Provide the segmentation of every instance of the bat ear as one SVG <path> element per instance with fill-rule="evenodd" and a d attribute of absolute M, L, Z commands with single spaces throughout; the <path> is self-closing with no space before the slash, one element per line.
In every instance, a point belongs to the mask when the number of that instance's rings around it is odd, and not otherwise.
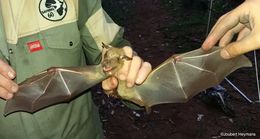
<path fill-rule="evenodd" d="M 109 49 L 110 47 L 110 46 L 105 44 L 105 43 L 102 42 L 102 48 L 105 49 Z"/>
<path fill-rule="evenodd" d="M 132 60 L 132 58 L 125 55 L 121 56 L 120 55 L 120 59 L 130 61 L 128 60 Z"/>

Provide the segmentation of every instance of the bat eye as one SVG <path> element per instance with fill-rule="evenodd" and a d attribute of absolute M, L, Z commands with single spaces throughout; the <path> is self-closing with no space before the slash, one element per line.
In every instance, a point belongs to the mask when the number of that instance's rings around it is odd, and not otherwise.
<path fill-rule="evenodd" d="M 120 55 L 120 59 L 130 61 L 128 60 L 132 60 L 132 58 L 125 55 L 121 56 Z"/>

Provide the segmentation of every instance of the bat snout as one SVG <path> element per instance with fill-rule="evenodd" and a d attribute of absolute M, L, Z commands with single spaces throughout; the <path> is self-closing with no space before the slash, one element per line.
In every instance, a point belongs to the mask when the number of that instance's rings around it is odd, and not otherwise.
<path fill-rule="evenodd" d="M 112 70 L 114 68 L 107 66 L 103 66 L 103 71 L 108 72 Z"/>

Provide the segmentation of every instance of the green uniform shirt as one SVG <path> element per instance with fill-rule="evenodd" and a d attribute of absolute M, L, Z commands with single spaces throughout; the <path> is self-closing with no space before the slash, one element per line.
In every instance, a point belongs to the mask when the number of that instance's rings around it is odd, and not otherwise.
<path fill-rule="evenodd" d="M 0 38 L 1 44 L 0 58 L 9 62 L 17 74 L 15 81 L 18 83 L 35 74 L 52 66 L 59 67 L 80 66 L 88 64 L 95 64 L 99 63 L 101 59 L 100 55 L 102 42 L 109 44 L 120 46 L 127 43 L 122 37 L 123 29 L 116 25 L 102 9 L 100 0 L 8 0 L 0 0 L 1 22 Z M 24 112 L 17 112 L 4 117 L 3 112 L 5 104 L 5 100 L 0 100 L 0 139 L 61 139 L 65 138 L 70 139 L 84 139 L 103 138 L 102 128 L 96 106 L 93 104 L 90 93 L 87 92 L 68 103 L 63 103 L 49 107 L 32 114 Z"/>

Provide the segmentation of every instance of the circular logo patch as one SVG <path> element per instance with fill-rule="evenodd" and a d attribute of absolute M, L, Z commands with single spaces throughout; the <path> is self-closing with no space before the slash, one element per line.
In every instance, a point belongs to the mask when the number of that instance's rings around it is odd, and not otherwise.
<path fill-rule="evenodd" d="M 67 5 L 65 1 L 66 0 L 41 0 L 39 4 L 39 10 L 42 16 L 48 20 L 53 21 L 59 21 L 63 19 L 66 15 L 67 11 Z"/>

